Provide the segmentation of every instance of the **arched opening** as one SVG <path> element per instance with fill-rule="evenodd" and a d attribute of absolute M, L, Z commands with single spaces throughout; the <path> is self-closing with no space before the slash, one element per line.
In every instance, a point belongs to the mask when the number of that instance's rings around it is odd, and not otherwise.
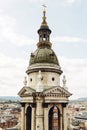
<path fill-rule="evenodd" d="M 49 125 L 49 130 L 60 130 L 60 112 L 58 107 L 57 106 L 53 106 L 49 111 L 49 116 L 48 114 L 49 118 L 49 124 L 48 127 Z"/>
<path fill-rule="evenodd" d="M 26 111 L 26 130 L 31 130 L 31 124 L 32 112 L 32 108 L 29 106 Z"/>

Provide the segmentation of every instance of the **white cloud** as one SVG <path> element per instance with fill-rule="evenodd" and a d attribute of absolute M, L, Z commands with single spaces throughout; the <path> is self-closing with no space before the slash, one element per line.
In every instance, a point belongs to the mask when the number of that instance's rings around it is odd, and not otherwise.
<path fill-rule="evenodd" d="M 18 46 L 22 46 L 31 44 L 36 43 L 35 40 L 32 39 L 20 34 L 12 33 L 10 34 L 9 34 L 7 38 L 8 38 L 10 42 Z M 12 37 L 11 38 L 11 36 L 12 36 Z"/>
<path fill-rule="evenodd" d="M 78 3 L 82 0 L 64 0 L 64 4 L 67 5 L 71 5 L 77 3 Z"/>
<path fill-rule="evenodd" d="M 60 64 L 63 70 L 65 75 L 66 75 L 67 81 L 67 85 L 70 91 L 73 95 L 72 94 L 71 98 L 75 98 L 86 97 L 87 87 L 87 59 L 71 59 L 63 57 L 58 58 L 60 59 Z"/>
<path fill-rule="evenodd" d="M 31 3 L 46 3 L 46 1 L 42 0 L 27 0 Z"/>
<path fill-rule="evenodd" d="M 24 59 L 17 59 L 19 58 L 14 59 L 6 56 L 0 53 L 0 95 L 17 95 L 18 91 L 22 88 L 23 84 L 22 79 L 23 81 L 23 79 L 26 74 L 25 75 L 25 71 L 27 68 L 28 64 L 26 60 Z"/>
<path fill-rule="evenodd" d="M 85 39 L 78 37 L 74 37 L 64 36 L 60 36 L 58 37 L 52 38 L 52 41 L 59 42 L 64 42 L 71 43 L 69 42 L 74 43 L 87 43 L 87 39 Z"/>
<path fill-rule="evenodd" d="M 76 3 L 82 0 L 55 0 L 55 2 L 60 3 L 71 4 Z M 49 0 L 37 0 L 39 1 L 35 0 L 27 0 L 32 3 L 40 2 L 45 3 L 49 2 L 51 1 Z M 52 0 L 50 4 L 54 3 L 54 0 L 53 2 Z"/>
<path fill-rule="evenodd" d="M 14 44 L 18 46 L 22 46 L 32 44 L 36 42 L 32 39 L 25 36 L 21 34 L 19 34 L 17 33 L 15 27 L 16 29 L 16 19 L 13 18 L 5 15 L 0 14 L 0 42 L 7 42 L 7 41 L 12 44 Z"/>
<path fill-rule="evenodd" d="M 56 6 L 68 6 L 76 4 L 77 4 L 82 0 L 52 0 L 50 3 L 50 0 L 28 0 L 29 3 L 34 4 L 38 4 L 36 3 L 42 4 L 46 4 L 47 6 L 51 5 L 51 6 L 55 5 L 54 6 L 58 5 Z"/>

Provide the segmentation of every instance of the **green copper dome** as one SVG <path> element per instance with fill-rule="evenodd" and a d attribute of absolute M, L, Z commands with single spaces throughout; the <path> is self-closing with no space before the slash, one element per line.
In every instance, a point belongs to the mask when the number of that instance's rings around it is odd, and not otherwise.
<path fill-rule="evenodd" d="M 44 9 L 43 14 L 43 20 L 40 27 L 37 32 L 38 32 L 39 36 L 39 40 L 37 44 L 37 49 L 33 52 L 35 53 L 31 53 L 29 63 L 29 64 L 28 68 L 26 72 L 29 76 L 30 73 L 37 72 L 40 70 L 44 72 L 54 72 L 59 74 L 59 76 L 62 72 L 61 67 L 60 67 L 58 59 L 55 53 L 52 48 L 52 43 L 50 41 L 50 37 L 51 31 L 46 21 L 46 12 Z"/>
<path fill-rule="evenodd" d="M 38 31 L 39 37 L 39 42 L 37 44 L 37 48 L 35 52 L 33 53 L 31 53 L 29 64 L 30 65 L 38 63 L 46 63 L 55 64 L 59 66 L 59 63 L 56 55 L 52 49 L 51 50 L 51 45 L 52 45 L 50 41 L 50 38 L 51 30 L 50 30 L 48 25 L 46 21 L 46 15 L 45 17 L 46 13 L 46 12 L 44 9 L 43 14 L 43 20 L 40 27 Z"/>
<path fill-rule="evenodd" d="M 31 65 L 37 63 L 50 63 L 55 64 L 59 66 L 59 63 L 57 58 L 56 55 L 52 49 L 48 48 L 39 48 L 33 53 L 31 53 L 30 62 L 29 64 Z"/>

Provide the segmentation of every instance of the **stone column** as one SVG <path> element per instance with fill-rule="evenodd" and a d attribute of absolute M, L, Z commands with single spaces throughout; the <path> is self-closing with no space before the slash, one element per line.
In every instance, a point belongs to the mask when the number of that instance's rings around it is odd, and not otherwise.
<path fill-rule="evenodd" d="M 30 129 L 35 130 L 35 125 L 36 127 L 35 121 L 36 117 L 35 119 L 36 115 L 35 110 L 36 109 L 34 103 L 32 106 L 32 127 L 31 125 L 32 128 Z"/>
<path fill-rule="evenodd" d="M 39 96 L 36 101 L 36 130 L 44 130 L 43 125 L 43 117 L 44 117 L 43 113 L 43 109 L 42 104 L 43 101 Z"/>
<path fill-rule="evenodd" d="M 67 122 L 66 109 L 67 109 L 66 105 L 67 104 L 63 105 L 63 130 L 67 130 Z"/>
<path fill-rule="evenodd" d="M 44 130 L 48 130 L 49 129 L 48 124 L 48 105 L 45 105 L 44 108 Z"/>
<path fill-rule="evenodd" d="M 62 128 L 63 121 L 62 123 L 63 115 L 61 112 L 60 117 L 60 130 L 64 130 Z"/>
<path fill-rule="evenodd" d="M 25 103 L 21 103 L 22 107 L 21 114 L 21 130 L 25 130 Z"/>

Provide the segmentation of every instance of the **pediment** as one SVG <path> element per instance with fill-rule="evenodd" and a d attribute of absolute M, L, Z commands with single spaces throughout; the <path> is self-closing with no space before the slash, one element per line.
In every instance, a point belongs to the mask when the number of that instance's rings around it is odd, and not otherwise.
<path fill-rule="evenodd" d="M 31 95 L 33 95 L 31 94 L 35 92 L 35 90 L 29 87 L 24 87 L 19 91 L 18 95 L 21 97 L 25 96 L 29 95 L 27 96 Z"/>
<path fill-rule="evenodd" d="M 49 96 L 49 95 L 62 96 L 67 96 L 68 97 L 72 95 L 72 94 L 62 87 L 58 86 L 54 86 L 54 87 L 44 90 L 44 94 Z"/>

